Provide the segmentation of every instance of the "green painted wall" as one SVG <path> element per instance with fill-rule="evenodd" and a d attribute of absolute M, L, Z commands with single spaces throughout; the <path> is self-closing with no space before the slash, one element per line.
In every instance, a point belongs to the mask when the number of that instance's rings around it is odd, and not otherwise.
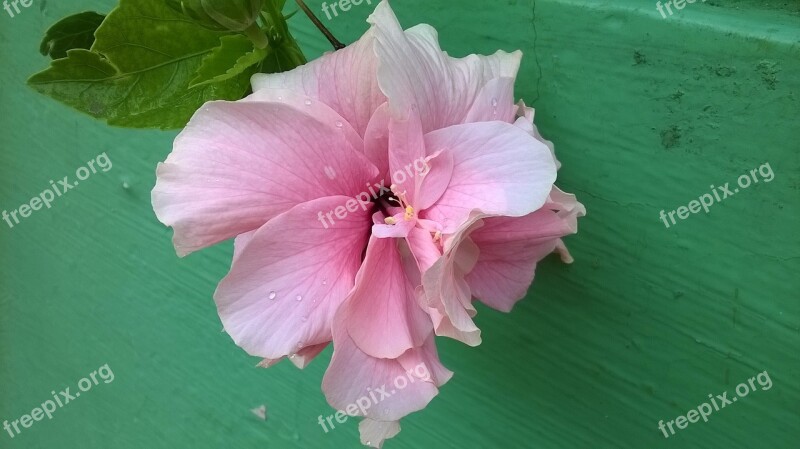
<path fill-rule="evenodd" d="M 696 2 L 664 20 L 652 1 L 524 0 L 487 1 L 396 0 L 393 5 L 406 26 L 427 21 L 438 28 L 443 46 L 454 55 L 521 48 L 525 53 L 517 94 L 536 106 L 539 127 L 556 145 L 563 167 L 557 184 L 578 194 L 589 210 L 578 234 L 567 241 L 577 262 L 569 267 L 550 259 L 541 265 L 530 295 L 510 316 L 482 308 L 477 321 L 484 331 L 484 344 L 474 350 L 451 341 L 440 342 L 442 360 L 457 374 L 427 409 L 403 420 L 404 431 L 387 448 L 795 448 L 800 440 L 800 279 L 800 159 L 798 153 L 800 90 L 800 5 L 795 1 Z M 42 32 L 60 17 L 88 8 L 109 11 L 113 1 L 38 1 L 14 19 L 0 13 L 0 208 L 12 210 L 100 153 L 107 152 L 114 169 L 96 175 L 12 229 L 0 223 L 0 420 L 15 420 L 61 390 L 108 362 L 115 376 L 12 439 L 0 429 L 0 448 L 358 448 L 355 419 L 326 435 L 316 423 L 317 416 L 331 414 L 319 387 L 329 353 L 302 372 L 286 363 L 263 371 L 221 331 L 211 294 L 230 264 L 230 243 L 178 260 L 170 244 L 171 232 L 156 221 L 149 204 L 155 164 L 168 154 L 174 133 L 112 129 L 38 95 L 23 85 L 26 77 L 47 65 L 36 49 Z M 672 210 L 764 163 L 770 163 L 775 180 L 756 184 L 667 230 L 658 218 L 660 209 Z M 765 370 L 773 383 L 665 440 L 657 425 L 687 411 Z M 370 6 L 362 5 L 328 23 L 340 39 L 350 42 L 363 32 Z M 325 41 L 299 16 L 292 22 L 309 57 L 327 50 Z M 248 410 L 264 403 L 269 419 L 261 422 Z"/>

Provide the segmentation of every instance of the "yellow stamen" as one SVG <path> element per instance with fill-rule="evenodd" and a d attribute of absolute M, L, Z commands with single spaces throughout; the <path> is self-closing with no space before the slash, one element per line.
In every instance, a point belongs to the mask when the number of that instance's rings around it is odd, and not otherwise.
<path fill-rule="evenodd" d="M 411 221 L 414 216 L 414 209 L 411 205 L 405 207 L 405 213 L 404 217 L 406 221 Z"/>
<path fill-rule="evenodd" d="M 396 219 L 392 217 L 386 217 L 384 220 L 386 224 L 391 225 L 397 224 L 396 223 Z"/>

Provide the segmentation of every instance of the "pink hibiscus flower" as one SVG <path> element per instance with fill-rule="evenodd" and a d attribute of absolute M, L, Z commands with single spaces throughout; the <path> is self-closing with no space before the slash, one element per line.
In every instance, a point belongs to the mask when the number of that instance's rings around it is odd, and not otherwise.
<path fill-rule="evenodd" d="M 233 266 L 213 294 L 226 332 L 248 353 L 263 358 L 260 366 L 269 366 L 287 357 L 301 369 L 333 341 L 334 352 L 322 385 L 331 406 L 365 418 L 360 425 L 362 442 L 376 447 L 399 432 L 399 419 L 425 407 L 452 374 L 439 362 L 433 336 L 449 336 L 473 345 L 479 343 L 479 332 L 472 321 L 474 297 L 499 310 L 507 310 L 527 292 L 537 261 L 555 250 L 569 257 L 560 238 L 576 231 L 576 219 L 584 210 L 574 198 L 554 188 L 557 164 L 550 145 L 535 130 L 531 109 L 513 103 L 513 87 L 521 56 L 519 52 L 453 59 L 440 50 L 435 30 L 425 24 L 403 31 L 386 0 L 370 16 L 371 29 L 356 43 L 287 73 L 253 76 L 254 94 L 240 102 L 211 102 L 202 107 L 175 141 L 173 151 L 159 167 L 152 199 L 156 216 L 174 229 L 174 246 L 180 256 L 234 237 Z M 404 375 L 410 379 L 404 388 L 356 410 L 351 405 Z"/>

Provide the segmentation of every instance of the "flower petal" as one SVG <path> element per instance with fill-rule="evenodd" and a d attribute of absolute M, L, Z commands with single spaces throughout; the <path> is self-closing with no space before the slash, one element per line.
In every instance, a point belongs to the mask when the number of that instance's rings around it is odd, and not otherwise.
<path fill-rule="evenodd" d="M 475 267 L 466 275 L 466 280 L 470 287 L 473 295 L 492 308 L 506 312 L 510 311 L 515 303 L 524 297 L 532 282 L 537 262 L 554 251 L 557 243 L 561 237 L 577 232 L 577 213 L 563 218 L 555 211 L 545 207 L 527 216 L 516 218 L 501 217 L 485 218 L 482 226 L 471 233 L 470 238 L 481 250 Z"/>
<path fill-rule="evenodd" d="M 453 153 L 454 166 L 449 186 L 436 203 L 424 212 L 424 217 L 442 223 L 444 233 L 452 233 L 467 220 L 473 209 L 489 215 L 522 216 L 535 211 L 543 205 L 556 178 L 555 164 L 547 147 L 519 127 L 500 122 L 481 122 L 454 126 L 429 133 L 424 137 L 429 151 L 440 150 Z"/>
<path fill-rule="evenodd" d="M 471 303 L 472 293 L 464 278 L 465 274 L 472 270 L 479 257 L 477 248 L 468 237 L 471 229 L 481 225 L 480 215 L 474 213 L 460 230 L 445 242 L 444 254 L 423 274 L 423 284 L 430 315 L 437 335 L 453 338 L 475 347 L 481 343 L 480 331 L 471 318 L 476 312 Z"/>
<path fill-rule="evenodd" d="M 158 179 L 152 193 L 153 207 L 160 221 L 175 229 L 174 242 L 177 252 L 182 255 L 258 228 L 272 218 L 298 204 L 327 195 L 356 196 L 377 174 L 377 170 L 346 138 L 343 131 L 331 123 L 322 122 L 316 118 L 317 111 L 323 116 L 327 109 L 318 103 L 300 109 L 287 104 L 255 102 L 211 102 L 202 107 L 175 141 L 173 151 L 157 170 Z"/>
<path fill-rule="evenodd" d="M 477 96 L 464 121 L 466 123 L 486 121 L 501 121 L 513 124 L 518 107 L 514 104 L 514 85 L 515 79 L 510 77 L 498 77 L 488 81 L 480 91 Z"/>
<path fill-rule="evenodd" d="M 454 168 L 454 157 L 452 152 L 446 151 L 440 151 L 430 156 L 426 160 L 426 167 L 422 170 L 416 170 L 423 175 L 423 177 L 418 192 L 416 200 L 416 206 L 419 210 L 423 210 L 427 209 L 438 201 L 450 185 Z"/>
<path fill-rule="evenodd" d="M 415 165 L 424 167 L 424 163 L 426 155 L 425 142 L 419 115 L 415 111 L 411 111 L 405 118 L 399 119 L 392 117 L 389 122 L 389 165 L 392 185 L 396 186 L 396 192 L 403 192 L 408 203 L 415 205 L 416 193 L 423 179 L 422 172 L 418 172 L 414 169 Z"/>
<path fill-rule="evenodd" d="M 398 421 L 381 421 L 365 418 L 359 424 L 360 440 L 363 445 L 380 449 L 386 439 L 392 438 L 398 434 L 401 429 Z"/>
<path fill-rule="evenodd" d="M 381 421 L 396 421 L 413 412 L 423 409 L 438 393 L 438 389 L 434 381 L 424 381 L 409 373 L 397 359 L 384 359 L 371 357 L 359 349 L 348 334 L 344 326 L 334 326 L 334 351 L 331 362 L 324 376 L 322 387 L 329 404 L 339 410 L 345 410 L 349 404 L 357 404 L 358 399 L 371 398 L 364 412 L 359 410 L 354 414 Z M 433 339 L 429 337 L 424 345 L 433 345 Z M 423 351 L 417 348 L 409 351 Z"/>
<path fill-rule="evenodd" d="M 383 103 L 375 112 L 370 120 L 365 133 L 364 139 L 364 152 L 366 156 L 379 170 L 380 176 L 390 184 L 388 152 L 389 144 L 389 127 L 390 115 L 387 103 Z"/>
<path fill-rule="evenodd" d="M 435 338 L 432 334 L 419 350 L 412 351 L 408 351 L 398 358 L 398 360 L 409 376 L 409 381 L 412 375 L 418 379 L 427 382 L 432 382 L 438 387 L 440 387 L 449 381 L 453 376 L 453 372 L 446 368 L 440 361 L 435 343 Z"/>
<path fill-rule="evenodd" d="M 215 294 L 219 314 L 226 330 L 238 345 L 252 355 L 273 359 L 293 354 L 307 347 L 323 344 L 331 340 L 331 325 L 333 316 L 354 285 L 355 276 L 361 263 L 361 256 L 368 238 L 371 211 L 355 210 L 326 230 L 318 220 L 319 215 L 347 202 L 348 197 L 334 196 L 303 203 L 276 217 L 260 228 L 235 260 L 229 273 L 219 285 Z"/>
<path fill-rule="evenodd" d="M 390 118 L 388 125 L 389 133 L 389 165 L 391 172 L 391 184 L 395 186 L 396 193 L 402 193 L 406 201 L 417 210 L 424 210 L 436 202 L 442 195 L 450 183 L 454 166 L 453 155 L 449 152 L 438 151 L 433 153 L 427 153 L 425 141 L 418 111 L 412 110 L 405 119 Z"/>
<path fill-rule="evenodd" d="M 298 369 L 303 369 L 318 355 L 328 346 L 329 342 L 316 345 L 304 347 L 295 354 L 290 355 L 288 358 Z M 281 358 L 273 359 L 265 358 L 256 366 L 263 368 L 269 368 L 288 357 L 279 357 Z"/>
<path fill-rule="evenodd" d="M 442 255 L 440 250 L 434 241 L 430 232 L 419 227 L 414 227 L 408 234 L 406 238 L 412 253 L 416 260 L 420 273 L 425 273 Z"/>
<path fill-rule="evenodd" d="M 404 212 L 391 217 L 395 222 L 395 224 L 391 224 L 382 223 L 372 225 L 372 235 L 379 238 L 403 238 L 407 236 L 412 229 L 414 229 L 416 222 L 412 220 L 404 220 Z"/>
<path fill-rule="evenodd" d="M 412 264 L 408 263 L 411 257 L 405 246 L 405 254 L 401 254 L 400 245 L 405 245 L 405 241 L 392 238 L 380 238 L 373 236 L 369 242 L 363 263 L 356 277 L 355 286 L 337 319 L 346 327 L 350 336 L 361 351 L 373 357 L 394 359 L 410 349 L 421 346 L 432 331 L 432 325 L 428 316 L 421 307 L 416 291 L 420 274 L 406 271 L 417 270 L 416 263 Z"/>
<path fill-rule="evenodd" d="M 325 55 L 304 65 L 287 72 L 272 74 L 255 74 L 251 80 L 254 92 L 262 90 L 279 88 L 293 90 L 321 101 L 336 111 L 363 136 L 372 115 L 386 99 L 377 84 L 377 58 L 374 51 L 374 33 L 369 31 L 356 42 L 340 50 Z"/>
<path fill-rule="evenodd" d="M 350 123 L 336 111 L 326 104 L 307 95 L 290 90 L 284 89 L 264 89 L 255 92 L 240 101 L 245 102 L 251 102 L 274 103 L 282 104 L 293 108 L 300 111 L 308 110 L 313 116 L 318 121 L 329 124 L 333 124 L 345 138 L 352 147 L 359 151 L 363 149 L 363 139 Z"/>
<path fill-rule="evenodd" d="M 490 56 L 471 55 L 458 59 L 450 57 L 439 48 L 437 32 L 428 25 L 415 26 L 404 33 L 388 2 L 384 1 L 379 4 L 367 21 L 373 25 L 376 42 L 376 52 L 378 56 L 378 78 L 381 89 L 389 99 L 392 114 L 402 119 L 415 104 L 419 109 L 425 132 L 465 122 L 480 91 L 492 79 L 500 77 L 515 78 L 519 67 L 521 52 L 507 53 L 500 51 Z"/>
<path fill-rule="evenodd" d="M 456 321 L 461 321 L 460 328 L 455 325 L 449 316 L 445 315 L 435 308 L 431 308 L 429 312 L 433 321 L 436 331 L 436 335 L 451 338 L 473 347 L 480 345 L 482 341 L 480 329 L 469 319 L 465 318 L 460 310 L 455 313 L 463 319 L 459 320 L 458 317 Z"/>
<path fill-rule="evenodd" d="M 307 346 L 303 348 L 295 354 L 289 355 L 289 359 L 298 369 L 303 369 L 326 348 L 329 344 L 328 342 L 312 346 Z"/>
<path fill-rule="evenodd" d="M 517 105 L 517 112 L 518 118 L 513 124 L 523 129 L 539 141 L 543 143 L 548 147 L 555 162 L 557 170 L 562 166 L 556 157 L 553 143 L 545 138 L 539 133 L 538 128 L 534 123 L 534 117 L 535 113 L 534 109 L 525 105 L 524 101 L 520 100 Z"/>

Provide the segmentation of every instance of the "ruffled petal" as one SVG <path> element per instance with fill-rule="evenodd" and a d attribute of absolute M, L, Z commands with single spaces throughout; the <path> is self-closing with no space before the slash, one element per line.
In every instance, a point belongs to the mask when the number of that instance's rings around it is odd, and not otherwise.
<path fill-rule="evenodd" d="M 530 134 L 539 141 L 546 145 L 550 151 L 556 165 L 556 169 L 560 169 L 561 165 L 560 161 L 556 157 L 553 143 L 542 136 L 534 122 L 535 110 L 532 108 L 525 105 L 524 101 L 520 100 L 517 105 L 517 113 L 518 117 L 514 123 L 514 125 L 519 127 Z"/>
<path fill-rule="evenodd" d="M 393 115 L 402 118 L 414 106 L 418 107 L 425 132 L 456 124 L 465 123 L 480 92 L 490 80 L 502 77 L 514 79 L 518 71 L 522 52 L 507 53 L 500 51 L 490 56 L 470 55 L 464 58 L 451 58 L 439 48 L 437 31 L 427 25 L 418 25 L 404 32 L 388 2 L 384 1 L 379 4 L 367 21 L 373 25 L 378 61 L 378 78 L 381 89 L 388 98 Z M 498 102 L 506 96 L 498 96 Z M 509 105 L 498 105 L 504 109 Z"/>
<path fill-rule="evenodd" d="M 472 305 L 472 294 L 469 286 L 464 278 L 477 262 L 479 255 L 477 247 L 468 237 L 471 230 L 481 225 L 481 215 L 473 214 L 460 230 L 446 241 L 443 254 L 423 275 L 423 285 L 430 316 L 433 321 L 436 335 L 445 336 L 459 340 L 471 346 L 478 346 L 481 342 L 480 331 L 471 318 L 477 313 Z"/>
<path fill-rule="evenodd" d="M 561 237 L 577 232 L 577 211 L 560 216 L 558 211 L 550 208 L 559 207 L 549 202 L 545 207 L 527 216 L 516 218 L 499 217 L 483 219 L 483 226 L 470 233 L 470 238 L 481 250 L 475 267 L 465 276 L 473 295 L 490 307 L 506 312 L 510 311 L 515 303 L 524 297 L 533 280 L 536 266 L 539 261 L 554 251 Z"/>
<path fill-rule="evenodd" d="M 454 126 L 426 134 L 425 139 L 429 151 L 451 152 L 454 160 L 454 167 L 448 188 L 434 205 L 424 211 L 424 217 L 442 223 L 444 233 L 452 233 L 467 220 L 471 212 L 477 210 L 488 215 L 523 216 L 536 210 L 544 204 L 556 178 L 555 164 L 546 146 L 521 129 L 510 124 L 499 122 L 482 122 Z"/>

